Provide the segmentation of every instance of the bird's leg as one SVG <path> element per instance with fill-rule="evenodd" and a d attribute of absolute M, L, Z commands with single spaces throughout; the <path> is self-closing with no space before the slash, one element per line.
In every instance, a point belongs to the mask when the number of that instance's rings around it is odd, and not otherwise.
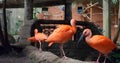
<path fill-rule="evenodd" d="M 106 55 L 104 61 L 103 63 L 106 63 Z"/>
<path fill-rule="evenodd" d="M 35 47 L 37 47 L 37 42 L 35 42 Z"/>
<path fill-rule="evenodd" d="M 99 63 L 99 60 L 102 54 L 100 52 L 99 55 L 96 61 L 95 62 L 95 63 Z"/>
<path fill-rule="evenodd" d="M 42 52 L 41 40 L 40 42 L 39 40 L 40 48 L 39 46 L 39 51 Z"/>
<path fill-rule="evenodd" d="M 106 54 L 105 56 L 104 54 L 105 58 L 103 63 L 107 62 L 106 61 L 107 58 L 110 62 L 111 63 L 116 63 L 110 59 Z"/>
<path fill-rule="evenodd" d="M 63 57 L 63 53 L 61 49 L 61 44 L 60 46 L 60 57 Z"/>
<path fill-rule="evenodd" d="M 61 55 L 63 55 L 63 58 L 66 59 L 67 58 L 63 49 L 63 44 L 61 44 L 60 47 L 60 49 L 62 53 Z"/>

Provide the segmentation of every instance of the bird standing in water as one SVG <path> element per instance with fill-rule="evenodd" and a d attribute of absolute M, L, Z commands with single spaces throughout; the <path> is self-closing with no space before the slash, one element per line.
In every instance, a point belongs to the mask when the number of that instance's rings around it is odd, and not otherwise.
<path fill-rule="evenodd" d="M 82 34 L 78 41 L 78 44 L 80 42 L 83 37 L 85 37 L 85 41 L 86 41 L 88 45 L 100 52 L 97 60 L 95 63 L 99 63 L 99 61 L 101 54 L 104 54 L 105 56 L 104 62 L 103 63 L 107 62 L 106 61 L 107 55 L 108 54 L 111 52 L 113 52 L 111 51 L 117 48 L 117 46 L 113 43 L 115 42 L 113 42 L 108 38 L 106 36 L 100 35 L 93 35 L 92 37 L 92 33 L 90 29 L 85 29 Z"/>
<path fill-rule="evenodd" d="M 46 38 L 47 40 L 47 36 L 43 33 L 39 33 L 37 29 L 34 30 L 35 36 L 28 38 L 29 41 L 35 42 L 39 42 L 40 46 L 39 51 L 40 49 L 40 53 L 42 50 L 41 43 L 43 40 L 44 42 Z"/>
<path fill-rule="evenodd" d="M 76 21 L 73 19 L 72 18 L 70 24 L 71 22 L 71 26 L 69 25 L 59 25 L 58 28 L 53 31 L 53 33 L 51 33 L 47 39 L 47 40 L 44 41 L 49 42 L 49 45 L 47 46 L 50 46 L 54 43 L 59 43 L 60 45 L 61 55 L 63 55 L 63 58 L 66 58 L 65 51 L 64 53 L 63 47 L 64 43 L 68 42 L 68 39 L 69 41 L 76 32 Z"/>

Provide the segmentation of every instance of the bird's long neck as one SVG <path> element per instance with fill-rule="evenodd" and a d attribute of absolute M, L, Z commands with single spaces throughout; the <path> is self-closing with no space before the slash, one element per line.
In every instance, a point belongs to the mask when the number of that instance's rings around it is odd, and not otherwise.
<path fill-rule="evenodd" d="M 36 28 L 34 31 L 34 34 L 37 34 L 38 32 L 38 30 Z"/>
<path fill-rule="evenodd" d="M 90 38 L 92 37 L 92 33 L 91 30 L 88 36 L 86 36 L 85 40 L 87 41 L 85 42 L 90 42 Z"/>
<path fill-rule="evenodd" d="M 33 33 L 36 34 L 37 34 L 37 32 Z"/>
<path fill-rule="evenodd" d="M 71 25 L 74 33 L 76 33 L 76 22 L 73 18 L 71 21 Z"/>
<path fill-rule="evenodd" d="M 72 28 L 75 35 L 76 32 L 76 24 L 72 25 Z"/>

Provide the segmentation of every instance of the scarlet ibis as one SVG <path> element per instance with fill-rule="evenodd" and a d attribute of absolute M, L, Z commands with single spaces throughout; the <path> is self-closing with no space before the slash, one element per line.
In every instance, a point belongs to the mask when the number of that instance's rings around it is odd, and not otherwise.
<path fill-rule="evenodd" d="M 76 21 L 74 19 L 70 19 L 72 20 L 70 21 L 71 25 L 58 25 L 58 27 L 48 36 L 47 40 L 44 41 L 49 42 L 49 45 L 47 46 L 50 46 L 54 43 L 59 43 L 60 45 L 61 55 L 63 55 L 63 58 L 66 58 L 65 51 L 64 53 L 63 47 L 64 43 L 68 42 L 68 39 L 69 41 L 76 32 Z"/>
<path fill-rule="evenodd" d="M 111 52 L 113 52 L 111 51 L 115 49 L 118 47 L 114 44 L 115 43 L 111 41 L 108 37 L 101 35 L 93 35 L 92 37 L 92 33 L 90 29 L 85 29 L 82 34 L 78 41 L 78 44 L 80 42 L 83 37 L 85 37 L 85 41 L 86 41 L 88 45 L 100 52 L 97 60 L 96 59 L 96 63 L 99 63 L 99 60 L 101 56 L 101 54 L 104 54 L 105 58 L 103 63 L 107 62 L 106 61 L 107 55 Z"/>
<path fill-rule="evenodd" d="M 35 38 L 34 36 L 32 37 L 27 38 L 28 41 L 33 42 L 35 43 L 35 47 L 37 42 L 38 42 Z"/>
<path fill-rule="evenodd" d="M 42 51 L 41 42 L 43 42 L 46 38 L 47 40 L 47 35 L 46 35 L 43 33 L 38 32 L 38 30 L 36 29 L 34 30 L 35 36 L 28 38 L 29 41 L 35 42 L 39 42 L 40 46 L 39 50 Z"/>

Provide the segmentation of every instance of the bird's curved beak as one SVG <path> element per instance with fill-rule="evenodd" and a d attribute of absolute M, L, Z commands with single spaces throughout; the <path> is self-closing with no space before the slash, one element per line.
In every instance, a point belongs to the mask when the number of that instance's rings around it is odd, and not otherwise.
<path fill-rule="evenodd" d="M 82 34 L 79 39 L 77 43 L 79 44 L 81 40 L 85 37 L 83 33 Z"/>

